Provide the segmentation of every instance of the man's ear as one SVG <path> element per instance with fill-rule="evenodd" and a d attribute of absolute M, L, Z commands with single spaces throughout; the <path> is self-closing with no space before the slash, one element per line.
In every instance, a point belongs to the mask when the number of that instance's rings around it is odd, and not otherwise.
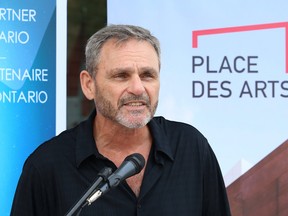
<path fill-rule="evenodd" d="M 84 70 L 80 72 L 80 80 L 82 91 L 88 100 L 92 100 L 94 99 L 95 91 L 94 81 L 92 77 L 91 76 L 88 71 Z"/>

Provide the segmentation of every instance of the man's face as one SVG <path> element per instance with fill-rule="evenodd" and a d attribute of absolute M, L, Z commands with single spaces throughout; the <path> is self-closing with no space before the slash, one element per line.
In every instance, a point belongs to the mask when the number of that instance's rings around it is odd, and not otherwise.
<path fill-rule="evenodd" d="M 130 40 L 119 46 L 115 45 L 114 40 L 112 39 L 105 43 L 102 49 L 95 80 L 95 96 L 94 96 L 97 112 L 99 114 L 108 119 L 130 128 L 139 128 L 145 126 L 153 116 L 157 108 L 160 83 L 160 76 L 158 57 L 153 47 L 147 42 L 132 40 Z"/>

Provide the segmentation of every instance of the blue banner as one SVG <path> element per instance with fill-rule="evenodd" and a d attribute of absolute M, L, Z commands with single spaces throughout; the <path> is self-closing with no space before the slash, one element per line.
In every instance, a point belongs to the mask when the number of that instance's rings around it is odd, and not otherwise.
<path fill-rule="evenodd" d="M 3 0 L 0 4 L 0 110 L 0 192 L 0 215 L 9 215 L 12 201 L 16 187 L 24 162 L 27 157 L 39 144 L 55 135 L 56 131 L 56 0 L 44 1 L 17 1 Z"/>

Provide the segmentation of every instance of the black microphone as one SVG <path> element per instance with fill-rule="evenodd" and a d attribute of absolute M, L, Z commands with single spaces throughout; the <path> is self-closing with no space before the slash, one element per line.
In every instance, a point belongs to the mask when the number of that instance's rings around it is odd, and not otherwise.
<path fill-rule="evenodd" d="M 124 180 L 130 177 L 139 173 L 143 168 L 145 164 L 145 160 L 143 156 L 137 152 L 126 157 L 125 159 L 118 169 L 108 177 L 107 182 L 99 189 L 89 197 L 85 202 L 89 205 L 112 188 L 116 187 Z"/>

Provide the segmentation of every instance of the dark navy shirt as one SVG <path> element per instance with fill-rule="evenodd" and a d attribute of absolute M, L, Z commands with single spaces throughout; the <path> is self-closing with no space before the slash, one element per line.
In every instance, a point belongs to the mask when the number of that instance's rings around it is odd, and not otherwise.
<path fill-rule="evenodd" d="M 155 117 L 148 123 L 153 139 L 152 148 L 148 159 L 139 197 L 136 197 L 125 181 L 102 196 L 89 206 L 85 206 L 80 215 L 119 216 L 223 216 L 231 215 L 222 176 L 217 160 L 210 146 L 204 136 L 191 125 L 167 120 L 162 117 Z M 39 146 L 26 160 L 16 191 L 11 212 L 11 215 L 22 216 L 50 216 L 65 215 L 82 196 L 96 179 L 99 172 L 105 167 L 110 167 L 116 171 L 116 166 L 110 161 L 98 153 L 93 136 L 93 122 L 96 114 L 95 110 L 88 119 L 72 129 L 67 130 Z"/>

